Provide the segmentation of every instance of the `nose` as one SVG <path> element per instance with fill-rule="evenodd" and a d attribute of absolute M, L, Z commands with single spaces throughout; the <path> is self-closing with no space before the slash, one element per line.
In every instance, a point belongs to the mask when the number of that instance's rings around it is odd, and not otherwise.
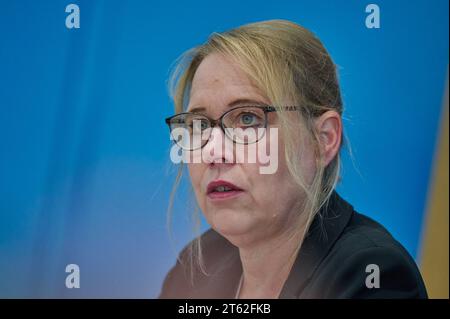
<path fill-rule="evenodd" d="M 224 131 L 219 127 L 217 126 L 212 129 L 209 139 L 206 144 L 202 149 L 202 157 L 205 162 L 209 164 L 222 163 L 233 163 L 233 142 L 226 137 Z"/>

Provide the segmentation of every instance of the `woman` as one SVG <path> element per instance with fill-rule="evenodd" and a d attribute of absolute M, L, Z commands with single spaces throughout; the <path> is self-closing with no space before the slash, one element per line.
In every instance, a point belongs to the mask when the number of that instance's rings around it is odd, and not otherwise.
<path fill-rule="evenodd" d="M 309 31 L 290 21 L 274 20 L 245 25 L 227 32 L 212 34 L 206 43 L 187 52 L 179 62 L 172 79 L 172 84 L 176 115 L 166 119 L 177 145 L 182 149 L 198 205 L 212 229 L 197 238 L 182 251 L 176 264 L 166 277 L 160 297 L 165 298 L 426 298 L 427 294 L 420 274 L 413 260 L 402 246 L 380 224 L 358 213 L 334 191 L 338 179 L 343 131 L 341 118 L 343 110 L 335 66 L 321 42 Z M 277 160 L 276 168 L 265 173 L 261 170 L 266 164 L 262 159 L 270 147 L 270 157 Z M 245 155 L 255 151 L 256 161 L 245 160 Z M 178 129 L 185 133 L 175 134 Z"/>

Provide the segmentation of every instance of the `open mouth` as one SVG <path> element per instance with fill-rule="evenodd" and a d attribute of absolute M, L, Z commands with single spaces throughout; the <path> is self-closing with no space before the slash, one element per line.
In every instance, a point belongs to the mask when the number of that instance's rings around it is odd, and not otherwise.
<path fill-rule="evenodd" d="M 226 199 L 237 196 L 238 195 L 244 192 L 243 191 L 243 190 L 235 185 L 229 182 L 221 180 L 217 180 L 219 181 L 214 181 L 208 184 L 207 191 L 207 196 L 211 199 Z"/>

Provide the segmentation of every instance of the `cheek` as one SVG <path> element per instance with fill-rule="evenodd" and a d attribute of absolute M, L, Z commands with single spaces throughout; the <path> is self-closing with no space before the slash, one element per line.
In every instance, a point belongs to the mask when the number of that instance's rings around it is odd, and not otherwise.
<path fill-rule="evenodd" d="M 271 127 L 267 129 L 265 134 L 258 144 L 257 153 L 257 163 L 260 167 L 259 171 L 261 175 L 276 175 L 280 174 L 280 170 L 282 171 L 286 171 L 285 154 L 285 147 L 283 138 L 278 127 Z"/>
<path fill-rule="evenodd" d="M 286 199 L 285 197 L 290 195 L 295 186 L 286 164 L 285 149 L 284 142 L 279 130 L 267 130 L 265 138 L 258 143 L 258 163 L 251 165 L 247 164 L 244 168 L 251 178 L 253 187 L 253 196 L 262 213 L 267 210 L 272 214 L 272 209 L 279 206 L 280 202 L 284 202 Z"/>
<path fill-rule="evenodd" d="M 203 174 L 205 170 L 204 165 L 200 164 L 195 164 L 189 163 L 191 164 L 187 164 L 189 174 L 191 182 L 191 183 L 199 200 L 200 199 L 198 196 L 201 192 L 201 182 Z"/>
<path fill-rule="evenodd" d="M 311 184 L 314 178 L 316 171 L 316 165 L 315 148 L 311 142 L 303 142 L 302 147 L 299 153 L 299 163 L 306 184 L 309 185 Z"/>
<path fill-rule="evenodd" d="M 258 169 L 255 169 L 255 165 L 252 167 L 246 167 L 246 171 L 250 171 L 251 173 L 254 189 L 253 196 L 261 210 L 265 212 L 265 209 L 283 211 L 283 206 L 289 206 L 294 202 L 299 200 L 299 197 L 302 193 L 299 187 L 296 183 L 289 170 L 286 162 L 285 145 L 282 134 L 280 130 L 269 130 L 266 139 L 262 148 L 258 148 L 258 159 L 265 158 L 269 160 L 266 162 L 258 161 Z M 297 159 L 296 163 L 300 165 L 300 169 L 303 175 L 304 182 L 309 185 L 312 181 L 315 173 L 315 164 L 314 149 L 311 145 L 304 141 L 300 141 L 300 136 L 298 145 L 302 145 L 297 152 Z M 260 168 L 268 165 L 271 166 L 277 166 L 277 170 L 272 170 L 272 174 L 260 174 Z"/>
<path fill-rule="evenodd" d="M 307 185 L 312 183 L 316 170 L 316 165 L 315 150 L 313 142 L 308 138 L 299 133 L 302 131 L 299 128 L 298 134 L 294 139 L 294 143 L 293 147 L 297 148 L 288 154 L 295 153 L 294 158 L 292 158 L 292 164 L 300 168 L 300 172 L 302 175 L 303 182 Z M 277 175 L 286 181 L 292 181 L 294 184 L 294 179 L 290 173 L 288 168 L 286 154 L 286 147 L 281 129 L 277 131 L 269 131 L 269 138 L 267 144 L 267 148 L 273 153 L 278 155 L 278 166 Z M 274 161 L 277 156 L 271 156 Z"/>

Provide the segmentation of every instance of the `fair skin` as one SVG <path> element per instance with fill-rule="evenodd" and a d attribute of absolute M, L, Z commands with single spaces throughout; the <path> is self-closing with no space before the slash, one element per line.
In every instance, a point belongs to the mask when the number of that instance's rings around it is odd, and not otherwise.
<path fill-rule="evenodd" d="M 298 213 L 304 198 L 292 179 L 285 162 L 283 135 L 278 133 L 277 139 L 269 134 L 267 143 L 278 143 L 279 166 L 274 174 L 261 174 L 259 170 L 260 163 L 237 163 L 232 161 L 233 150 L 224 147 L 220 153 L 213 146 L 220 139 L 226 139 L 222 130 L 216 126 L 209 141 L 202 149 L 205 162 L 188 164 L 189 173 L 199 206 L 211 227 L 239 248 L 243 271 L 243 284 L 239 298 L 274 298 L 278 297 L 289 274 L 305 225 L 305 217 Z M 192 85 L 188 111 L 196 111 L 215 119 L 219 118 L 223 113 L 233 107 L 258 104 L 271 105 L 265 94 L 258 89 L 241 69 L 228 58 L 217 53 L 212 53 L 202 61 L 195 74 Z M 339 149 L 341 132 L 341 120 L 339 114 L 329 110 L 316 120 L 316 127 L 320 137 L 323 157 L 326 166 L 336 155 Z M 230 182 L 242 190 L 236 195 L 228 199 L 216 200 L 207 195 L 207 188 L 209 183 L 217 180 Z M 312 181 L 316 168 L 313 147 L 302 138 L 302 150 L 299 154 L 303 172 L 307 181 Z M 268 113 L 269 127 L 277 127 L 277 113 Z"/>

